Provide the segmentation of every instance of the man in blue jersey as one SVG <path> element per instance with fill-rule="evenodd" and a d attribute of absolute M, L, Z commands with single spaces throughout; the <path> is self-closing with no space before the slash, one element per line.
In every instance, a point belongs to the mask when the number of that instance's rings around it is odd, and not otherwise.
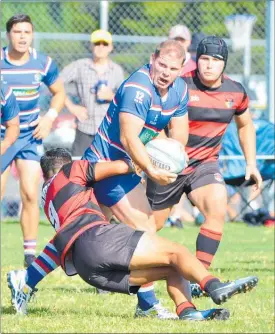
<path fill-rule="evenodd" d="M 19 127 L 19 108 L 14 95 L 11 88 L 1 83 L 1 128 L 3 123 L 6 128 L 5 135 L 3 138 L 1 135 L 1 157 L 5 153 L 10 146 L 15 142 L 19 135 L 20 130 Z"/>
<path fill-rule="evenodd" d="M 184 145 L 187 141 L 188 135 L 188 121 L 187 108 L 188 96 L 187 87 L 183 80 L 179 78 L 185 58 L 184 50 L 179 42 L 174 40 L 168 40 L 160 44 L 151 57 L 150 64 L 145 65 L 136 71 L 121 85 L 109 107 L 106 115 L 91 145 L 86 151 L 83 158 L 93 162 L 123 159 L 132 160 L 148 177 L 162 185 L 170 184 L 176 179 L 176 175 L 167 171 L 155 168 L 152 164 L 146 151 L 144 145 L 155 137 L 168 125 L 172 137 Z M 152 211 L 145 195 L 145 191 L 139 175 L 132 173 L 125 175 L 115 176 L 98 182 L 95 186 L 95 194 L 99 202 L 110 210 L 103 210 L 105 214 L 110 211 L 122 222 L 137 229 L 151 232 L 155 232 L 156 228 Z M 170 318 L 174 316 L 167 312 L 159 303 L 154 294 L 153 283 L 139 289 L 138 296 L 138 306 L 136 312 L 136 316 L 156 315 L 160 318 Z"/>
<path fill-rule="evenodd" d="M 39 53 L 31 47 L 33 39 L 33 25 L 29 15 L 17 14 L 9 19 L 6 24 L 7 38 L 9 43 L 8 47 L 1 49 L 1 71 L 2 81 L 12 89 L 20 109 L 19 115 L 20 123 L 20 134 L 18 139 L 15 144 L 8 148 L 1 159 L 1 189 L 2 197 L 4 191 L 11 163 L 15 161 L 20 180 L 20 190 L 22 201 L 22 211 L 20 221 L 23 233 L 24 243 L 25 266 L 29 265 L 34 259 L 39 218 L 38 195 L 38 189 L 40 177 L 40 169 L 39 162 L 42 151 L 42 141 L 50 132 L 52 125 L 60 110 L 64 107 L 65 93 L 62 82 L 58 77 L 58 70 L 56 65 L 53 60 L 49 57 Z M 48 87 L 53 96 L 49 110 L 43 117 L 39 117 L 40 110 L 38 103 L 42 82 Z M 1 128 L 1 136 L 5 136 L 5 128 Z"/>

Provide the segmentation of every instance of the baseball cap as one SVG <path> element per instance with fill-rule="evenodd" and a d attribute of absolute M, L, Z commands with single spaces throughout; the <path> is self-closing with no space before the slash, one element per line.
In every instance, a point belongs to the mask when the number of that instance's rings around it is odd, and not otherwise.
<path fill-rule="evenodd" d="M 186 40 L 191 40 L 191 34 L 189 29 L 184 25 L 177 25 L 175 26 L 174 26 L 170 29 L 169 36 L 170 39 L 174 39 L 178 37 L 183 39 Z"/>
<path fill-rule="evenodd" d="M 107 43 L 110 44 L 112 43 L 112 36 L 109 32 L 105 30 L 99 29 L 100 30 L 95 30 L 91 35 L 91 41 L 92 43 L 96 43 L 102 41 Z"/>

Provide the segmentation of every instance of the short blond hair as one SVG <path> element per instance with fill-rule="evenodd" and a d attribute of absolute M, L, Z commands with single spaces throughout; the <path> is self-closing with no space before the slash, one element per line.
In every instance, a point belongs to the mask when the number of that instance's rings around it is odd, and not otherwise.
<path fill-rule="evenodd" d="M 155 50 L 154 54 L 156 58 L 160 55 L 161 52 L 166 54 L 172 52 L 174 52 L 175 53 L 177 58 L 183 58 L 183 62 L 185 61 L 185 57 L 186 57 L 184 48 L 180 42 L 176 40 L 166 40 L 161 43 L 158 46 Z"/>

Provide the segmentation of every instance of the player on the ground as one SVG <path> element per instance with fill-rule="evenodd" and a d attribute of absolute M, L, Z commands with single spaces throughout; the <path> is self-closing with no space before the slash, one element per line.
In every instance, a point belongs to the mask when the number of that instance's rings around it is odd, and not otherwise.
<path fill-rule="evenodd" d="M 3 82 L 7 84 L 13 91 L 20 109 L 19 115 L 20 121 L 20 134 L 18 139 L 1 158 L 1 196 L 3 196 L 6 183 L 12 161 L 14 161 L 19 174 L 20 184 L 20 190 L 22 202 L 22 211 L 20 219 L 23 234 L 25 265 L 29 265 L 34 259 L 39 218 L 38 193 L 38 189 L 40 178 L 40 170 L 39 161 L 43 150 L 42 141 L 50 132 L 53 122 L 64 105 L 65 97 L 65 93 L 63 85 L 60 79 L 58 79 L 58 70 L 56 65 L 51 58 L 40 53 L 31 47 L 33 39 L 34 33 L 33 25 L 30 16 L 23 14 L 17 14 L 10 18 L 6 24 L 7 37 L 9 45 L 1 50 L 1 77 Z M 39 117 L 40 110 L 38 104 L 42 83 L 48 87 L 53 96 L 49 110 L 43 117 Z"/>
<path fill-rule="evenodd" d="M 174 183 L 164 186 L 160 185 L 149 179 L 147 183 L 147 195 L 152 206 L 158 229 L 162 227 L 168 216 L 173 205 L 179 202 L 184 191 L 192 203 L 198 208 L 205 218 L 196 241 L 196 255 L 206 268 L 210 266 L 220 243 L 222 236 L 226 212 L 227 198 L 226 188 L 218 164 L 218 159 L 222 138 L 228 125 L 234 117 L 238 129 L 239 137 L 247 165 L 245 175 L 246 179 L 253 178 L 256 183 L 256 188 L 260 188 L 262 181 L 261 176 L 256 166 L 256 150 L 255 131 L 248 107 L 248 98 L 245 90 L 241 84 L 230 79 L 224 73 L 228 56 L 228 50 L 225 41 L 215 36 L 210 36 L 203 39 L 198 45 L 196 59 L 198 69 L 182 76 L 189 89 L 189 102 L 188 106 L 189 122 L 189 138 L 186 147 L 186 151 L 189 157 L 189 165 L 177 179 Z"/>
<path fill-rule="evenodd" d="M 90 285 L 110 291 L 131 294 L 137 293 L 140 285 L 159 279 L 166 279 L 168 292 L 175 304 L 179 318 L 183 320 L 206 320 L 210 319 L 225 320 L 229 317 L 229 311 L 225 309 L 213 309 L 202 311 L 197 310 L 190 300 L 185 296 L 182 276 L 195 281 L 208 293 L 216 304 L 220 304 L 236 293 L 244 292 L 254 287 L 257 283 L 257 277 L 250 277 L 227 283 L 221 283 L 218 278 L 211 276 L 201 263 L 183 246 L 159 237 L 155 234 L 136 230 L 124 224 L 110 224 L 104 216 L 94 195 L 93 188 L 94 184 L 100 180 L 129 172 L 131 168 L 126 162 L 121 160 L 101 163 L 91 163 L 87 161 L 72 161 L 71 155 L 65 149 L 51 149 L 41 159 L 41 165 L 45 181 L 42 191 L 42 197 L 45 214 L 56 231 L 50 247 L 51 253 L 55 252 L 57 258 L 60 262 L 63 269 L 69 276 L 77 274 Z M 32 279 L 33 272 L 29 271 L 11 271 L 8 275 L 8 282 L 11 289 L 13 306 L 18 313 L 27 314 L 27 304 L 34 290 Z M 50 263 L 48 256 L 42 260 L 40 269 L 47 268 L 44 263 Z"/>
<path fill-rule="evenodd" d="M 187 87 L 184 81 L 178 77 L 181 72 L 185 58 L 184 50 L 179 42 L 174 40 L 167 40 L 160 44 L 152 55 L 149 64 L 145 65 L 136 71 L 121 85 L 109 107 L 106 115 L 91 145 L 86 151 L 83 158 L 94 162 L 103 160 L 132 159 L 137 166 L 148 175 L 148 177 L 161 184 L 168 184 L 176 179 L 166 171 L 154 168 L 145 149 L 144 144 L 156 137 L 165 126 L 169 125 L 173 138 L 185 144 L 188 137 L 188 123 L 187 106 L 188 98 Z M 95 194 L 100 204 L 109 208 L 119 221 L 137 229 L 156 232 L 156 228 L 152 211 L 145 195 L 144 186 L 140 183 L 141 179 L 136 173 L 117 176 L 103 180 L 95 185 Z M 169 318 L 174 316 L 166 311 L 160 304 L 154 293 L 153 284 L 148 284 L 140 289 L 137 295 L 138 299 L 138 305 L 136 311 L 136 316 L 144 316 L 148 313 L 153 313 L 160 318 Z"/>
<path fill-rule="evenodd" d="M 14 95 L 11 88 L 1 82 L 1 128 L 5 129 L 5 132 L 1 133 L 1 156 L 6 152 L 9 147 L 15 142 L 18 137 L 20 132 L 19 125 L 19 108 Z"/>

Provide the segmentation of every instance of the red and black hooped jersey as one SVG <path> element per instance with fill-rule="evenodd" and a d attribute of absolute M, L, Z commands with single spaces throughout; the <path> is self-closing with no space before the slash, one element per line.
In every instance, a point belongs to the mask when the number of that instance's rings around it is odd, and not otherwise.
<path fill-rule="evenodd" d="M 234 115 L 238 116 L 245 112 L 248 107 L 248 97 L 244 88 L 240 83 L 236 82 L 225 76 L 223 77 L 223 81 L 220 87 L 213 89 L 205 86 L 200 82 L 196 71 L 192 71 L 182 76 L 188 87 L 189 93 L 188 113 L 189 117 L 189 138 L 186 147 L 186 151 L 189 157 L 189 166 L 184 170 L 183 174 L 188 174 L 194 170 L 198 165 L 204 162 L 216 161 L 221 147 L 222 138 L 228 125 L 231 121 Z"/>
<path fill-rule="evenodd" d="M 94 181 L 94 164 L 87 161 L 81 160 L 64 165 L 60 171 L 44 184 L 42 191 L 42 198 L 45 214 L 56 231 L 54 239 L 54 245 L 59 252 L 61 257 L 61 264 L 66 273 L 70 275 L 75 274 L 74 268 L 68 252 L 76 239 L 80 235 L 88 229 L 99 224 L 106 224 L 108 223 L 100 208 L 96 199 L 92 188 Z"/>

